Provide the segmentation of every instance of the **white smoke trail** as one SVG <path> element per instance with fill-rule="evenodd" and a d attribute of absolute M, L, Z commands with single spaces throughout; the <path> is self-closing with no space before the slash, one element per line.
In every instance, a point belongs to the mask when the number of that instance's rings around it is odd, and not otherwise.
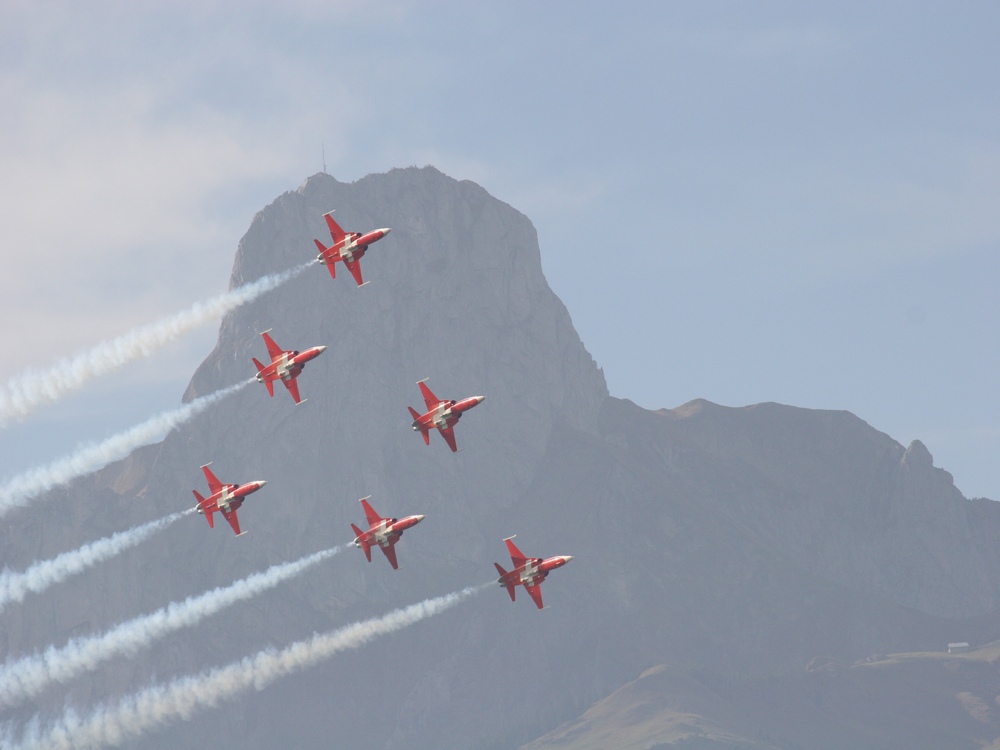
<path fill-rule="evenodd" d="M 9 380 L 0 396 L 0 428 L 15 419 L 21 420 L 42 404 L 54 402 L 69 392 L 79 389 L 90 380 L 118 369 L 133 360 L 145 356 L 189 331 L 219 317 L 292 279 L 316 261 L 311 261 L 287 271 L 270 275 L 202 302 L 195 303 L 190 308 L 102 343 L 69 359 L 63 359 L 49 369 L 41 371 L 29 370 Z"/>
<path fill-rule="evenodd" d="M 0 574 L 0 612 L 11 601 L 21 602 L 29 592 L 38 593 L 126 550 L 137 545 L 154 534 L 165 529 L 185 515 L 194 512 L 194 508 L 187 511 L 179 512 L 87 544 L 75 550 L 62 553 L 54 558 L 33 564 L 23 572 L 19 573 L 5 569 Z"/>
<path fill-rule="evenodd" d="M 110 437 L 99 443 L 89 443 L 80 447 L 73 453 L 48 465 L 28 470 L 8 480 L 0 486 L 0 518 L 11 510 L 27 504 L 32 498 L 83 475 L 96 470 L 113 461 L 122 459 L 139 446 L 150 443 L 175 427 L 191 419 L 211 405 L 247 386 L 253 379 L 248 380 L 196 399 L 175 409 L 153 417 L 145 422 Z"/>
<path fill-rule="evenodd" d="M 9 742 L 8 747 L 27 750 L 61 750 L 95 748 L 107 745 L 118 745 L 177 719 L 188 719 L 199 709 L 207 709 L 250 689 L 261 690 L 276 680 L 327 659 L 342 651 L 359 648 L 371 640 L 404 628 L 449 609 L 483 589 L 482 585 L 424 601 L 370 620 L 360 621 L 334 631 L 297 642 L 280 651 L 268 649 L 235 663 L 191 676 L 176 679 L 164 685 L 151 687 L 127 697 L 114 706 L 97 708 L 89 717 L 81 717 L 69 709 L 59 721 L 43 732 L 34 725 L 27 730 L 20 744 Z"/>
<path fill-rule="evenodd" d="M 51 647 L 43 653 L 21 659 L 0 668 L 0 706 L 8 706 L 39 694 L 54 682 L 64 683 L 87 671 L 93 671 L 103 662 L 116 656 L 131 656 L 154 641 L 182 628 L 190 627 L 227 607 L 255 596 L 301 573 L 336 554 L 341 548 L 335 547 L 312 554 L 297 561 L 273 565 L 265 571 L 251 575 L 228 586 L 215 589 L 168 605 L 154 612 L 121 624 L 100 635 L 72 639 L 62 648 Z"/>

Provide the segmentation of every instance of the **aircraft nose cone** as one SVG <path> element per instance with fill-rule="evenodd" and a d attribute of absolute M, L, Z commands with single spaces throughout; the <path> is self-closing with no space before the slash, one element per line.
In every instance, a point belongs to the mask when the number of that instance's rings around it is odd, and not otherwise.
<path fill-rule="evenodd" d="M 391 228 L 383 228 L 381 231 L 386 235 L 390 233 L 391 232 Z"/>
<path fill-rule="evenodd" d="M 260 480 L 256 482 L 257 486 L 258 490 L 259 489 L 266 485 L 268 481 L 264 480 Z"/>
<path fill-rule="evenodd" d="M 317 354 L 320 354 L 324 352 L 327 348 L 327 346 L 323 345 L 325 346 L 319 346 L 315 347 Z"/>
<path fill-rule="evenodd" d="M 424 520 L 425 516 L 426 515 L 418 515 L 414 517 L 416 519 L 415 523 L 418 523 Z"/>
<path fill-rule="evenodd" d="M 483 402 L 486 398 L 485 396 L 477 396 L 476 399 L 476 403 L 478 404 Z"/>
<path fill-rule="evenodd" d="M 566 563 L 570 562 L 573 558 L 573 556 L 563 556 L 564 563 Z"/>

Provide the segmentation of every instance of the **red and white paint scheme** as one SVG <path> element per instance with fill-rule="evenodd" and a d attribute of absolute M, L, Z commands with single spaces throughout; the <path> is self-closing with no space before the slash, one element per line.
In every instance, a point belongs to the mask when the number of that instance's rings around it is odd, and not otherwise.
<path fill-rule="evenodd" d="M 515 601 L 515 585 L 522 584 L 534 601 L 538 609 L 543 609 L 540 585 L 551 571 L 560 567 L 572 560 L 573 556 L 555 556 L 544 559 L 538 558 L 530 558 L 523 555 L 511 539 L 515 537 L 510 537 L 505 540 L 514 568 L 511 572 L 506 571 L 497 563 L 493 563 L 499 573 L 498 584 L 506 587 L 512 601 Z"/>
<path fill-rule="evenodd" d="M 334 210 L 324 214 L 333 242 L 330 247 L 325 247 L 317 238 L 313 241 L 320 252 L 316 259 L 320 262 L 327 265 L 332 278 L 336 279 L 336 262 L 342 261 L 353 276 L 358 286 L 364 285 L 360 264 L 360 260 L 364 255 L 370 245 L 386 236 L 392 230 L 388 228 L 376 229 L 363 234 L 355 232 L 345 232 L 335 220 L 332 215 Z"/>
<path fill-rule="evenodd" d="M 291 395 L 296 404 L 302 403 L 296 379 L 303 369 L 305 364 L 318 356 L 326 350 L 326 346 L 313 347 L 301 352 L 296 350 L 284 350 L 274 342 L 267 330 L 261 334 L 272 362 L 265 366 L 255 358 L 251 358 L 258 371 L 256 377 L 257 381 L 264 383 L 270 396 L 274 395 L 273 382 L 280 379 Z"/>
<path fill-rule="evenodd" d="M 412 427 L 414 431 L 418 431 L 422 434 L 425 444 L 429 445 L 429 430 L 436 427 L 453 452 L 457 451 L 456 443 L 453 429 L 463 413 L 476 406 L 485 400 L 485 396 L 473 396 L 459 401 L 438 399 L 427 386 L 426 379 L 418 382 L 422 394 L 424 399 L 427 411 L 422 415 L 412 408 L 408 407 L 410 413 L 413 418 Z"/>
<path fill-rule="evenodd" d="M 241 485 L 221 483 L 215 476 L 207 464 L 201 467 L 209 486 L 210 496 L 206 498 L 196 491 L 192 491 L 198 502 L 197 512 L 205 515 L 210 528 L 214 528 L 213 512 L 221 512 L 237 536 L 241 536 L 245 532 L 241 532 L 237 515 L 237 510 L 242 504 L 245 497 L 257 491 L 266 484 L 265 480 L 252 481 Z"/>
<path fill-rule="evenodd" d="M 380 516 L 370 505 L 367 497 L 360 500 L 364 510 L 369 527 L 369 531 L 363 531 L 352 523 L 351 526 L 356 536 L 354 545 L 364 550 L 367 560 L 371 562 L 371 548 L 376 545 L 382 550 L 394 570 L 398 569 L 396 553 L 394 547 L 404 531 L 424 520 L 425 515 L 414 515 L 399 519 Z"/>

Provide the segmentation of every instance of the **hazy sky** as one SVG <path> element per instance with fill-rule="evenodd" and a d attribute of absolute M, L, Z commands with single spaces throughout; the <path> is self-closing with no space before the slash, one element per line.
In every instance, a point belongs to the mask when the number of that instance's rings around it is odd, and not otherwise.
<path fill-rule="evenodd" d="M 901 442 L 921 438 L 966 495 L 1000 497 L 1000 294 L 1000 3 L 653 2 L 624 4 L 552 2 L 281 2 L 64 3 L 0 1 L 0 383 L 28 367 L 37 368 L 226 289 L 236 245 L 256 211 L 322 168 L 343 182 L 402 166 L 431 164 L 455 178 L 472 180 L 528 215 L 538 229 L 544 269 L 615 394 L 651 408 L 676 406 L 698 396 L 731 406 L 772 400 L 806 407 L 848 409 Z M 99 438 L 177 404 L 189 376 L 215 343 L 215 325 L 0 433 L 0 475 L 60 455 L 82 439 Z"/>

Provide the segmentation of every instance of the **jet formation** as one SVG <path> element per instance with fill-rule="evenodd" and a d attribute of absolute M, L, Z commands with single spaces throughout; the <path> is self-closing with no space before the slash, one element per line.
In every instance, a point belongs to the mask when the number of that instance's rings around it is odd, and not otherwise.
<path fill-rule="evenodd" d="M 473 396 L 458 400 L 439 399 L 430 389 L 425 380 L 417 381 L 427 410 L 421 413 L 409 406 L 413 430 L 420 432 L 425 444 L 430 445 L 430 430 L 436 428 L 453 453 L 458 452 L 454 429 L 463 414 L 483 402 L 486 396 Z M 371 245 L 389 234 L 390 228 L 375 229 L 365 233 L 343 231 L 330 212 L 323 215 L 334 243 L 328 248 L 318 239 L 313 241 L 320 252 L 316 260 L 326 265 L 332 278 L 336 279 L 336 262 L 343 262 L 359 286 L 365 286 L 359 262 Z M 274 382 L 280 379 L 297 405 L 305 402 L 300 396 L 297 379 L 307 363 L 324 352 L 327 346 L 315 346 L 303 351 L 282 349 L 269 334 L 270 329 L 261 334 L 271 360 L 267 365 L 252 357 L 257 373 L 255 379 L 264 384 L 270 396 L 274 396 Z M 367 531 L 351 523 L 355 536 L 353 544 L 362 549 L 370 563 L 372 546 L 380 548 L 394 570 L 399 569 L 395 546 L 405 531 L 424 520 L 425 515 L 411 515 L 401 519 L 379 516 L 365 497 L 360 500 L 368 526 Z M 497 582 L 508 590 L 511 600 L 515 601 L 515 587 L 522 584 L 538 608 L 543 608 L 540 586 L 550 572 L 572 560 L 571 555 L 543 558 L 525 557 L 509 537 L 505 540 L 514 568 L 509 572 L 497 563 L 493 563 L 500 575 Z M 238 537 L 242 535 L 237 514 L 245 498 L 265 485 L 266 481 L 260 480 L 238 485 L 221 483 L 206 464 L 201 467 L 210 488 L 207 498 L 195 491 L 198 512 L 205 515 L 210 527 L 214 527 L 213 514 L 220 511 Z"/>

